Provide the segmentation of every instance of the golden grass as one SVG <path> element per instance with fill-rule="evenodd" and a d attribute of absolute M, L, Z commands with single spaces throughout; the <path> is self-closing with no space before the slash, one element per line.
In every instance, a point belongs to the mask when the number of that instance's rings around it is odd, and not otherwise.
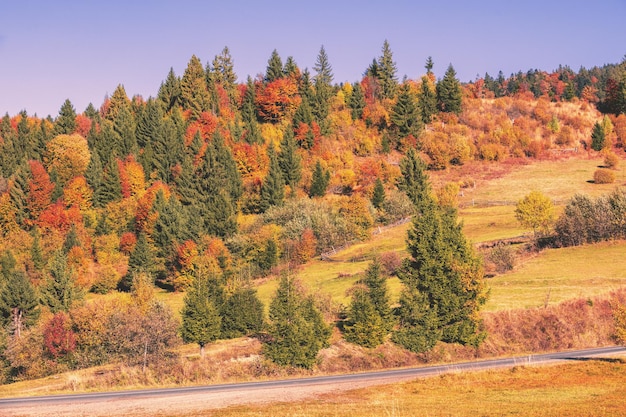
<path fill-rule="evenodd" d="M 516 367 L 512 369 L 450 374 L 407 382 L 323 395 L 311 400 L 295 402 L 233 407 L 222 410 L 193 414 L 197 416 L 276 416 L 320 417 L 325 416 L 359 416 L 363 417 L 394 416 L 493 416 L 516 415 L 532 417 L 563 416 L 609 416 L 626 415 L 626 386 L 624 382 L 626 375 L 626 363 L 619 359 L 607 359 L 537 367 Z M 171 413 L 170 417 L 183 417 Z"/>
<path fill-rule="evenodd" d="M 620 287 L 626 286 L 626 241 L 616 241 L 576 247 L 544 250 L 511 272 L 488 280 L 488 285 L 491 290 L 490 298 L 485 307 L 485 311 L 492 311 L 543 306 L 547 301 L 551 304 L 574 298 L 585 298 L 607 293 Z"/>

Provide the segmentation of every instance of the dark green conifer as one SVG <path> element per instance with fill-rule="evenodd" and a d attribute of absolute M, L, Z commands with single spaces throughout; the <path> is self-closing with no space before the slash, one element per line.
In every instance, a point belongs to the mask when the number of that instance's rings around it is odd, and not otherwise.
<path fill-rule="evenodd" d="M 592 139 L 591 144 L 591 148 L 596 151 L 601 151 L 605 146 L 606 138 L 605 131 L 601 123 L 597 122 L 593 126 L 591 138 Z"/>
<path fill-rule="evenodd" d="M 181 93 L 182 95 L 180 80 L 175 74 L 171 67 L 166 79 L 161 85 L 158 92 L 157 98 L 162 107 L 165 112 L 169 112 L 173 108 L 181 104 Z"/>
<path fill-rule="evenodd" d="M 76 126 L 76 112 L 72 104 L 69 99 L 66 99 L 61 108 L 58 116 L 55 122 L 54 129 L 54 135 L 67 134 L 71 134 L 75 132 Z"/>
<path fill-rule="evenodd" d="M 282 61 L 276 49 L 274 49 L 268 61 L 265 77 L 265 82 L 268 83 L 272 82 L 280 78 L 284 78 L 283 66 Z"/>
<path fill-rule="evenodd" d="M 0 285 L 0 318 L 4 325 L 9 325 L 11 331 L 15 336 L 19 337 L 23 329 L 36 323 L 40 313 L 38 299 L 35 289 L 24 273 L 15 269 L 15 263 L 11 264 L 10 260 L 12 254 L 4 255 L 1 260 L 3 281 Z"/>
<path fill-rule="evenodd" d="M 122 198 L 122 192 L 119 168 L 117 159 L 110 158 L 103 172 L 101 184 L 99 188 L 98 195 L 94 195 L 92 199 L 94 206 L 99 207 L 104 207 L 108 202 L 116 201 Z"/>
<path fill-rule="evenodd" d="M 456 73 L 452 65 L 450 64 L 443 78 L 437 83 L 436 88 L 438 106 L 440 111 L 450 113 L 460 114 L 462 110 L 462 92 L 460 82 L 456 77 Z"/>
<path fill-rule="evenodd" d="M 323 197 L 326 193 L 327 188 L 329 184 L 330 178 L 330 172 L 323 169 L 320 161 L 318 160 L 316 163 L 315 168 L 313 172 L 312 181 L 309 192 L 309 197 Z"/>
<path fill-rule="evenodd" d="M 380 84 L 382 98 L 390 99 L 394 98 L 397 90 L 398 84 L 396 63 L 393 60 L 393 55 L 389 44 L 387 40 L 385 40 L 383 45 L 382 54 L 379 58 L 377 64 L 378 64 L 375 72 Z"/>
<path fill-rule="evenodd" d="M 222 309 L 221 336 L 225 338 L 233 338 L 252 335 L 261 331 L 264 324 L 264 308 L 263 304 L 259 299 L 255 289 L 248 287 L 242 287 L 237 289 L 230 295 L 227 298 Z"/>
<path fill-rule="evenodd" d="M 66 257 L 70 250 L 74 247 L 78 246 L 80 247 L 81 245 L 75 224 L 72 224 L 65 238 L 62 248 L 62 252 Z"/>
<path fill-rule="evenodd" d="M 52 259 L 49 274 L 41 289 L 41 303 L 49 308 L 53 314 L 61 311 L 68 312 L 73 305 L 84 297 L 84 292 L 76 285 L 73 271 L 68 267 L 66 255 L 61 251 L 57 251 Z"/>
<path fill-rule="evenodd" d="M 291 187 L 292 193 L 298 185 L 300 181 L 302 172 L 302 164 L 300 155 L 297 152 L 297 148 L 292 129 L 287 128 L 281 141 L 280 148 L 280 152 L 278 155 L 278 163 L 281 169 L 285 183 Z"/>
<path fill-rule="evenodd" d="M 385 193 L 384 186 L 380 178 L 377 178 L 374 187 L 371 199 L 372 205 L 377 209 L 381 208 L 385 200 Z"/>
<path fill-rule="evenodd" d="M 190 117 L 192 121 L 198 119 L 201 113 L 210 109 L 211 101 L 207 83 L 205 71 L 198 57 L 193 55 L 190 60 L 180 81 L 181 95 L 181 104 L 185 110 L 190 110 Z"/>
<path fill-rule="evenodd" d="M 42 271 L 45 266 L 45 261 L 43 251 L 41 244 L 41 234 L 38 227 L 34 227 L 31 233 L 33 240 L 31 247 L 30 253 L 32 261 L 36 271 Z"/>
<path fill-rule="evenodd" d="M 118 285 L 118 288 L 125 291 L 130 291 L 134 277 L 139 274 L 145 274 L 152 277 L 157 268 L 156 258 L 152 246 L 148 241 L 146 234 L 142 232 L 138 237 L 135 246 L 130 254 L 127 272 Z"/>
<path fill-rule="evenodd" d="M 392 109 L 390 116 L 392 127 L 400 139 L 405 138 L 410 135 L 417 137 L 422 127 L 421 119 L 416 98 L 412 92 L 407 82 L 401 86 L 397 100 Z"/>
<path fill-rule="evenodd" d="M 268 149 L 269 165 L 268 173 L 263 182 L 261 188 L 260 209 L 263 211 L 267 210 L 270 206 L 275 206 L 282 205 L 284 198 L 284 193 L 285 183 L 273 145 L 271 143 Z"/>
<path fill-rule="evenodd" d="M 351 109 L 351 115 L 353 120 L 361 119 L 366 103 L 365 98 L 361 84 L 357 82 L 353 84 L 352 94 L 349 101 L 349 106 Z"/>

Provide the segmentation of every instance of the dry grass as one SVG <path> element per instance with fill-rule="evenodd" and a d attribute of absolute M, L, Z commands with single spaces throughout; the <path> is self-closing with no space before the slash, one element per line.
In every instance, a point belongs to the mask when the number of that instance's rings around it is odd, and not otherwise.
<path fill-rule="evenodd" d="M 409 382 L 323 395 L 315 399 L 293 403 L 265 404 L 261 406 L 240 406 L 227 409 L 197 414 L 193 416 L 297 416 L 301 417 L 346 416 L 376 417 L 383 416 L 489 416 L 520 415 L 532 417 L 561 416 L 609 416 L 626 415 L 626 386 L 623 382 L 626 375 L 626 363 L 619 359 L 607 359 L 567 364 L 536 367 L 520 367 L 504 370 L 451 374 Z"/>

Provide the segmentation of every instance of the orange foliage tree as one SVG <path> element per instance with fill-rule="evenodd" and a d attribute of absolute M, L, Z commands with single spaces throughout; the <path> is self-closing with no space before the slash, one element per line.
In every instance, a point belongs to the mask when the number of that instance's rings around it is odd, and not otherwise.
<path fill-rule="evenodd" d="M 29 192 L 27 198 L 27 206 L 32 220 L 37 220 L 43 211 L 50 206 L 53 191 L 55 187 L 53 183 L 51 182 L 50 177 L 44 167 L 39 161 L 31 160 L 29 163 L 31 174 L 31 179 L 28 183 Z"/>
<path fill-rule="evenodd" d="M 291 119 L 301 102 L 301 98 L 298 93 L 298 88 L 295 82 L 290 78 L 280 78 L 260 88 L 256 96 L 256 104 L 260 115 L 265 121 L 273 123 L 278 123 L 284 120 Z"/>

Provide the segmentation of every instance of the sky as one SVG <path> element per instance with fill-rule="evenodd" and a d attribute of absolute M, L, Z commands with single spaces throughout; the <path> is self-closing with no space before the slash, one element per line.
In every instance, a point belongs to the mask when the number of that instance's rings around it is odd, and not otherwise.
<path fill-rule="evenodd" d="M 171 67 L 181 77 L 193 53 L 206 64 L 228 46 L 240 82 L 265 72 L 271 52 L 276 49 L 284 62 L 291 55 L 300 68 L 312 70 L 322 44 L 327 52 L 336 83 L 359 81 L 372 60 L 380 57 L 384 40 L 389 42 L 400 77 L 418 78 L 425 73 L 424 64 L 432 56 L 436 77 L 441 78 L 450 63 L 463 83 L 488 73 L 494 77 L 501 69 L 505 75 L 531 69 L 551 71 L 564 64 L 575 70 L 621 62 L 626 53 L 626 0 L 527 0 L 523 1 L 467 0 L 387 0 L 383 1 L 355 0 L 273 1 L 127 0 L 0 0 L 0 115 L 14 115 L 25 109 L 31 115 L 56 117 L 64 101 L 68 98 L 80 114 L 90 102 L 97 108 L 122 83 L 128 95 L 156 96 Z"/>

